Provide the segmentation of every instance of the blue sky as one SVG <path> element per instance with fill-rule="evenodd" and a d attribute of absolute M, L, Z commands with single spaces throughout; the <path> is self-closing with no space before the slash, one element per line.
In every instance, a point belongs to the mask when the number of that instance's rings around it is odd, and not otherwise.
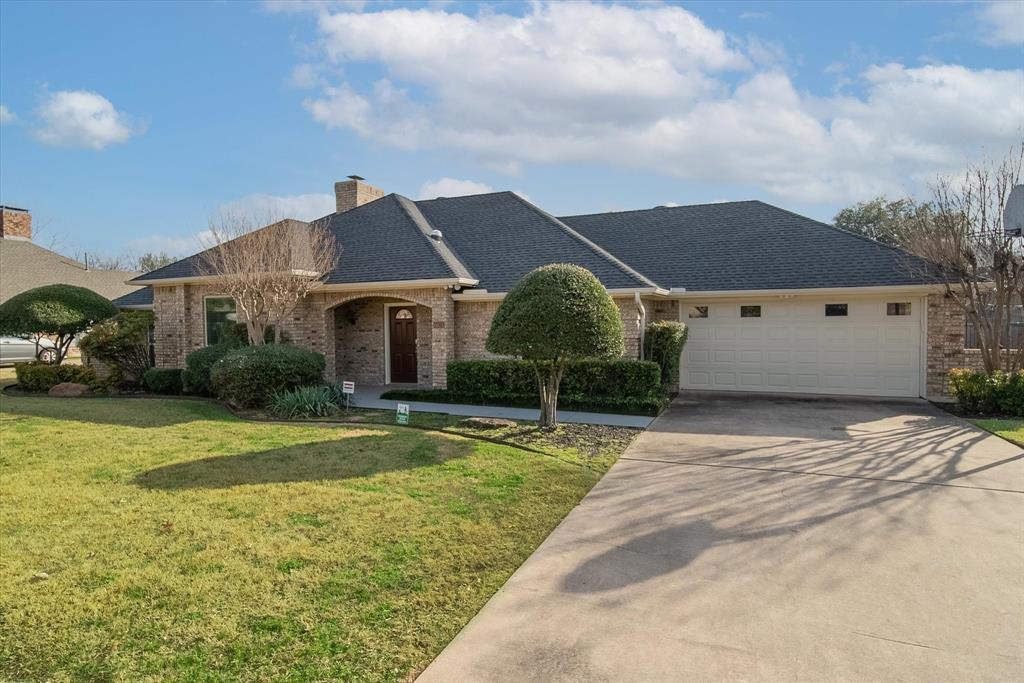
<path fill-rule="evenodd" d="M 841 206 L 879 194 L 921 193 L 935 173 L 956 173 L 965 163 L 1002 154 L 1024 131 L 1024 3 L 679 3 L 611 4 L 243 2 L 179 3 L 31 3 L 6 0 L 0 11 L 0 203 L 29 208 L 44 237 L 66 250 L 110 254 L 158 250 L 189 253 L 211 216 L 225 206 L 243 211 L 270 206 L 278 214 L 310 219 L 331 205 L 332 182 L 356 172 L 382 188 L 416 198 L 512 188 L 556 215 L 756 197 L 826 221 Z"/>

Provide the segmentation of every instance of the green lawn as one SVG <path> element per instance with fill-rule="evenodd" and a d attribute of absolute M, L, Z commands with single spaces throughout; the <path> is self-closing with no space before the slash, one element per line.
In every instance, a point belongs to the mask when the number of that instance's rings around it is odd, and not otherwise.
<path fill-rule="evenodd" d="M 261 424 L 236 419 L 215 404 L 180 400 L 101 399 L 83 400 L 4 396 L 0 406 L 0 680 L 309 680 L 406 681 L 435 656 L 587 491 L 599 476 L 593 469 L 512 448 L 430 432 L 374 424 L 339 426 Z"/>
<path fill-rule="evenodd" d="M 1024 420 L 1004 419 L 976 419 L 970 421 L 974 424 L 1003 438 L 1011 442 L 1024 447 Z"/>

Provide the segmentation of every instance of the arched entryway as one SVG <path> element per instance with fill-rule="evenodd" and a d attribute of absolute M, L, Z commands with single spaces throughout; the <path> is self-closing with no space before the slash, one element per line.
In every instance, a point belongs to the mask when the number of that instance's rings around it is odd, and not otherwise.
<path fill-rule="evenodd" d="M 327 320 L 333 343 L 333 368 L 336 381 L 350 380 L 362 385 L 406 384 L 430 387 L 433 381 L 432 362 L 432 307 L 404 299 L 379 296 L 368 296 L 345 301 L 327 311 Z"/>

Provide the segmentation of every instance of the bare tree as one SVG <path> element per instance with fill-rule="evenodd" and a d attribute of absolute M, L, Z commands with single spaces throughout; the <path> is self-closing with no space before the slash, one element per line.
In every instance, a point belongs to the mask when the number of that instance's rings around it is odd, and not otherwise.
<path fill-rule="evenodd" d="M 251 345 L 264 344 L 267 328 L 273 328 L 275 342 L 280 342 L 283 323 L 297 306 L 320 282 L 320 278 L 334 268 L 336 257 L 336 245 L 333 236 L 325 225 L 288 219 L 271 222 L 263 227 L 259 227 L 263 222 L 239 214 L 223 214 L 211 222 L 209 233 L 211 246 L 199 255 L 201 273 L 216 280 L 217 288 L 234 299 L 239 320 L 245 323 Z"/>
<path fill-rule="evenodd" d="M 1020 182 L 1024 150 L 1022 146 L 1012 149 L 1003 161 L 969 166 L 962 178 L 941 177 L 932 188 L 931 210 L 915 213 L 907 244 L 908 250 L 937 267 L 926 272 L 943 287 L 945 295 L 961 307 L 975 329 L 984 369 L 988 374 L 1001 369 L 1009 371 L 1021 369 L 1024 351 L 1019 341 L 1014 345 L 1008 337 L 1009 324 L 1015 308 L 1021 305 L 1024 292 L 1024 254 L 1021 237 L 1008 234 L 1003 224 L 1004 209 L 1012 187 Z"/>

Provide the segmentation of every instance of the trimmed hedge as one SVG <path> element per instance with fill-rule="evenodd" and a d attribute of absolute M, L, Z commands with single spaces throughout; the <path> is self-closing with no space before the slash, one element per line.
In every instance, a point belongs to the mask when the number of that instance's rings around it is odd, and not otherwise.
<path fill-rule="evenodd" d="M 961 409 L 968 413 L 985 414 L 1002 414 L 1024 417 L 1024 371 L 1009 373 L 998 371 L 990 375 L 983 372 L 965 369 L 954 369 L 949 372 L 949 390 L 956 398 Z"/>
<path fill-rule="evenodd" d="M 661 381 L 665 392 L 671 395 L 678 393 L 679 385 L 680 355 L 688 337 L 688 328 L 681 323 L 672 321 L 658 321 L 648 324 L 645 330 L 644 345 L 644 357 L 658 364 L 661 371 Z"/>
<path fill-rule="evenodd" d="M 561 383 L 558 403 L 559 409 L 651 415 L 657 415 L 668 404 L 661 383 L 661 370 L 655 362 L 621 360 L 583 360 L 570 362 Z M 399 400 L 413 400 L 522 407 L 540 407 L 535 370 L 532 362 L 516 359 L 454 361 L 447 364 L 448 390 L 393 390 L 384 394 L 383 398 Z"/>
<path fill-rule="evenodd" d="M 21 390 L 33 392 L 45 392 L 57 384 L 69 382 L 84 384 L 96 389 L 102 385 L 95 372 L 91 367 L 80 365 L 53 365 L 37 361 L 16 364 L 15 369 L 18 385 Z"/>
<path fill-rule="evenodd" d="M 561 383 L 560 395 L 571 397 L 611 398 L 661 396 L 661 371 L 656 362 L 621 360 L 583 360 L 570 362 Z M 537 394 L 537 380 L 533 364 L 529 361 L 514 359 L 451 361 L 447 366 L 448 390 L 453 394 L 476 396 L 482 399 L 499 398 L 504 395 Z"/>
<path fill-rule="evenodd" d="M 233 350 L 215 363 L 210 373 L 210 387 L 219 398 L 237 406 L 249 408 L 266 406 L 275 394 L 302 386 L 321 384 L 326 361 L 322 354 L 294 346 L 281 344 L 242 347 Z"/>
<path fill-rule="evenodd" d="M 182 373 L 183 391 L 190 394 L 203 395 L 211 395 L 210 373 L 214 364 L 230 352 L 241 347 L 236 344 L 221 343 L 204 347 L 190 353 L 186 358 L 186 367 Z"/>
<path fill-rule="evenodd" d="M 183 371 L 179 369 L 151 368 L 144 373 L 142 380 L 145 387 L 150 391 L 157 394 L 165 394 L 172 395 L 181 394 L 183 389 Z"/>

